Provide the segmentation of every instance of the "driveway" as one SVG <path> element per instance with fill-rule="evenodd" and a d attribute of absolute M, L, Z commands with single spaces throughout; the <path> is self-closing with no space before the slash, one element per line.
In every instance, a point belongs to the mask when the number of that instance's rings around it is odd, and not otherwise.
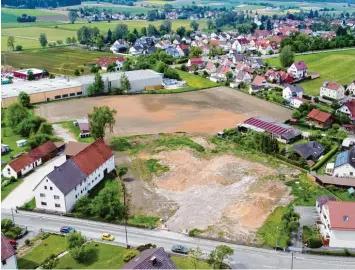
<path fill-rule="evenodd" d="M 54 169 L 54 166 L 59 166 L 65 162 L 65 155 L 60 155 L 62 156 L 57 157 L 47 162 L 41 166 L 35 169 L 36 170 L 22 180 L 23 182 L 15 189 L 2 201 L 1 206 L 3 208 L 8 208 L 6 209 L 14 208 L 17 206 L 19 207 L 23 205 L 34 197 L 34 193 L 33 190 L 38 183 L 49 173 Z"/>
<path fill-rule="evenodd" d="M 296 206 L 295 209 L 296 212 L 300 214 L 300 218 L 299 223 L 300 221 L 300 226 L 313 226 L 318 219 L 318 214 L 315 206 L 309 206 L 311 207 L 305 206 Z"/>
<path fill-rule="evenodd" d="M 59 138 L 63 140 L 66 143 L 70 141 L 74 142 L 78 142 L 77 141 L 69 131 L 61 126 L 60 124 L 53 124 L 54 135 Z"/>

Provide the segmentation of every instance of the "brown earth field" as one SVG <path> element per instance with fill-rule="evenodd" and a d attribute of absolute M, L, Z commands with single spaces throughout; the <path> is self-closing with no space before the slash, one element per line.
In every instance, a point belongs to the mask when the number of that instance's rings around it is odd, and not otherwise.
<path fill-rule="evenodd" d="M 37 114 L 48 119 L 51 122 L 55 122 L 73 120 L 81 117 L 85 117 L 92 111 L 94 106 L 101 106 L 106 105 L 117 110 L 116 123 L 112 136 L 125 136 L 143 134 L 170 133 L 182 131 L 192 133 L 196 132 L 209 133 L 214 133 L 227 128 L 231 128 L 248 118 L 255 116 L 260 116 L 272 120 L 283 122 L 291 117 L 291 110 L 282 107 L 247 94 L 225 87 L 217 87 L 199 91 L 180 93 L 176 94 L 120 96 L 107 96 L 88 98 L 76 99 L 54 102 L 40 105 L 36 110 Z"/>
<path fill-rule="evenodd" d="M 259 163 L 237 156 L 233 152 L 215 154 L 216 146 L 211 142 L 207 142 L 210 135 L 196 134 L 169 134 L 169 135 L 153 135 L 143 138 L 132 137 L 130 141 L 133 145 L 141 144 L 145 145 L 143 149 L 128 155 L 121 152 L 116 153 L 117 166 L 126 166 L 130 167 L 125 183 L 130 198 L 129 203 L 130 213 L 134 215 L 145 215 L 158 216 L 164 220 L 164 228 L 177 232 L 186 232 L 196 228 L 204 231 L 201 235 L 213 238 L 222 238 L 239 242 L 258 243 L 257 231 L 276 207 L 288 205 L 292 199 L 289 188 L 279 178 L 280 174 L 287 176 L 300 173 L 281 163 L 276 166 L 269 166 L 267 161 Z M 154 146 L 154 139 L 164 140 L 165 136 L 170 138 L 188 136 L 191 140 L 203 146 L 206 150 L 201 153 L 186 147 L 170 148 L 159 146 Z M 168 170 L 158 174 L 152 173 L 147 175 L 147 169 L 144 169 L 148 161 L 153 159 L 157 161 Z"/>

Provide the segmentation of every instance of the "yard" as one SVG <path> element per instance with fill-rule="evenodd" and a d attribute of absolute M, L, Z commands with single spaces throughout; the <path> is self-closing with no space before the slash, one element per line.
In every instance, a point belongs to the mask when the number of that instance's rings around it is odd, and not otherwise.
<path fill-rule="evenodd" d="M 94 142 L 94 138 L 92 137 L 80 138 L 79 133 L 80 135 L 80 130 L 78 126 L 74 126 L 73 121 L 68 121 L 64 122 L 57 123 L 55 124 L 60 124 L 62 127 L 66 129 L 74 136 L 77 141 L 86 143 L 90 143 Z"/>
<path fill-rule="evenodd" d="M 26 147 L 18 147 L 16 143 L 16 141 L 20 140 L 25 139 L 25 138 L 13 132 L 13 131 L 10 127 L 6 127 L 4 125 L 1 129 L 1 141 L 2 143 L 7 145 L 10 147 L 10 151 L 6 153 L 2 154 L 2 161 L 9 162 L 12 160 L 11 157 L 21 152 L 22 152 L 26 151 Z"/>
<path fill-rule="evenodd" d="M 36 246 L 28 253 L 25 251 L 28 254 L 22 256 L 21 252 L 19 255 L 18 264 L 19 269 L 34 269 L 38 267 L 44 260 L 52 254 L 58 255 L 67 249 L 66 242 L 64 236 L 54 235 L 50 235 L 49 237 L 43 240 L 37 240 L 41 242 Z M 33 244 L 36 245 L 37 241 Z"/>
<path fill-rule="evenodd" d="M 186 257 L 180 256 L 172 256 L 171 258 L 178 268 L 179 269 L 194 269 L 195 267 L 191 261 Z M 199 261 L 197 264 L 196 269 L 212 269 L 211 265 L 204 261 Z"/>
<path fill-rule="evenodd" d="M 320 74 L 320 78 L 313 80 L 307 81 L 300 84 L 305 90 L 305 94 L 314 95 L 316 96 L 319 95 L 321 85 L 325 81 L 334 81 L 338 82 L 342 84 L 348 84 L 352 82 L 355 78 L 355 69 L 350 67 L 355 67 L 355 50 L 343 50 L 345 51 L 330 52 L 306 55 L 300 55 L 295 57 L 295 60 L 301 60 L 305 61 L 308 67 L 310 72 L 317 72 Z M 280 66 L 279 58 L 271 58 L 266 60 L 266 62 L 273 66 Z"/>
<path fill-rule="evenodd" d="M 89 69 L 85 67 L 85 64 L 96 61 L 99 57 L 106 56 L 112 56 L 112 54 L 105 52 L 92 52 L 81 50 L 66 48 L 48 48 L 46 49 L 25 51 L 21 52 L 12 52 L 6 54 L 6 60 L 7 64 L 16 68 L 29 68 L 33 67 L 33 63 L 36 63 L 36 68 L 42 69 L 46 69 L 52 73 L 56 73 L 73 75 L 74 71 L 77 69 L 84 68 L 87 74 L 89 73 Z M 2 61 L 4 61 L 4 57 L 2 57 Z"/>
<path fill-rule="evenodd" d="M 188 85 L 189 86 L 193 88 L 198 89 L 209 88 L 217 86 L 218 84 L 214 82 L 200 76 L 196 75 L 186 72 L 176 69 L 176 70 L 180 76 L 181 80 L 186 81 Z"/>
<path fill-rule="evenodd" d="M 96 256 L 92 256 L 86 263 L 79 263 L 72 258 L 70 254 L 68 254 L 60 258 L 57 266 L 55 267 L 58 269 L 118 269 L 122 267 L 122 266 L 127 263 L 123 260 L 125 252 L 128 250 L 119 246 L 92 242 L 87 245 L 96 247 L 98 251 Z M 129 250 L 135 252 L 139 255 L 139 252 L 134 250 Z"/>

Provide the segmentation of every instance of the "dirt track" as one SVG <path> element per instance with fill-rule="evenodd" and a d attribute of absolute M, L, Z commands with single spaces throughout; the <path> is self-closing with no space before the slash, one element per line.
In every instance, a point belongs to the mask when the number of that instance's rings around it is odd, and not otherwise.
<path fill-rule="evenodd" d="M 255 116 L 261 116 L 266 118 L 283 122 L 291 116 L 291 111 L 285 108 L 226 87 L 217 87 L 209 89 L 193 92 L 176 94 L 158 95 L 114 96 L 109 96 L 90 98 L 69 100 L 40 105 L 37 113 L 52 122 L 71 120 L 85 116 L 92 111 L 93 107 L 107 105 L 117 110 L 116 123 L 113 135 L 128 135 L 179 132 L 177 131 L 192 132 L 214 133 L 225 128 L 230 128 L 250 117 Z"/>

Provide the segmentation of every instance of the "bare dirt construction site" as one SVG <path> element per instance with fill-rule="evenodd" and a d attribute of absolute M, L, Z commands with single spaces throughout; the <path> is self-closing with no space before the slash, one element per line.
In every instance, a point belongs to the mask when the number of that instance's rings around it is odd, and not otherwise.
<path fill-rule="evenodd" d="M 234 127 L 239 123 L 252 116 L 261 116 L 268 119 L 283 122 L 291 117 L 291 110 L 226 87 L 217 87 L 210 89 L 185 93 L 160 95 L 106 96 L 68 100 L 39 105 L 36 111 L 39 115 L 46 118 L 51 122 L 56 122 L 72 120 L 82 117 L 86 117 L 92 111 L 94 106 L 101 106 L 106 105 L 117 110 L 116 123 L 112 136 L 125 136 L 141 134 L 148 134 L 167 133 L 183 131 L 184 132 L 190 132 L 214 133 L 224 129 Z"/>
<path fill-rule="evenodd" d="M 204 147 L 204 151 L 198 151 L 185 146 L 166 147 L 172 137 L 162 139 L 160 135 L 143 139 L 134 137 L 130 143 L 146 145 L 141 149 L 129 155 L 130 176 L 126 184 L 127 189 L 131 196 L 130 205 L 131 214 L 143 214 L 163 217 L 167 229 L 174 231 L 189 231 L 197 228 L 204 231 L 202 235 L 217 238 L 221 237 L 235 241 L 256 242 L 256 231 L 261 227 L 268 216 L 277 206 L 286 205 L 292 200 L 288 188 L 279 178 L 279 174 L 290 174 L 296 172 L 281 164 L 275 168 L 237 156 L 232 153 L 216 153 L 215 145 L 204 136 L 177 134 L 169 136 L 187 138 L 193 142 Z M 150 172 L 146 165 L 152 160 L 159 163 L 154 173 Z"/>

